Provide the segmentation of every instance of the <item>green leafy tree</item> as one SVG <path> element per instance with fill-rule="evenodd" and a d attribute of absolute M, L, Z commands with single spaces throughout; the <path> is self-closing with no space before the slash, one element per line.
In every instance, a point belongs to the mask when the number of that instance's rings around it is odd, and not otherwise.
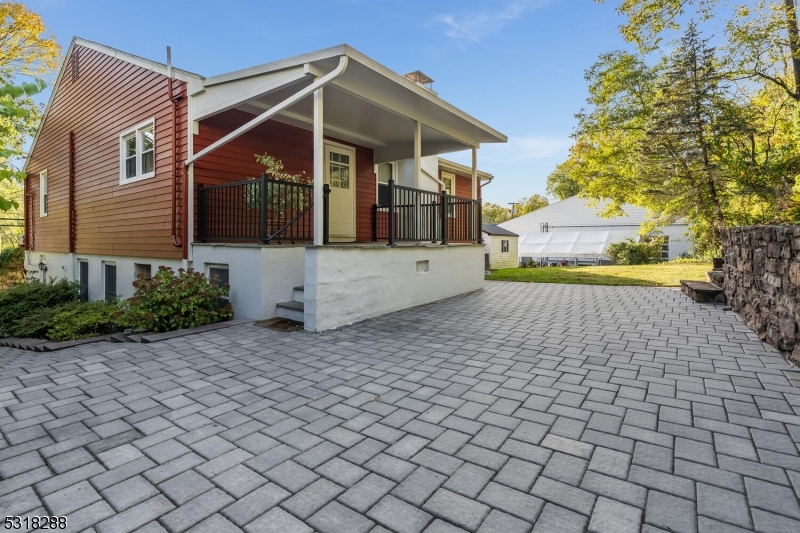
<path fill-rule="evenodd" d="M 547 206 L 550 202 L 543 195 L 535 194 L 528 197 L 523 198 L 519 201 L 519 205 L 515 208 L 514 213 L 515 216 L 520 216 Z"/>
<path fill-rule="evenodd" d="M 482 213 L 482 222 L 488 224 L 496 224 L 504 222 L 511 218 L 511 213 L 510 209 L 501 206 L 493 203 L 488 202 L 483 204 Z"/>

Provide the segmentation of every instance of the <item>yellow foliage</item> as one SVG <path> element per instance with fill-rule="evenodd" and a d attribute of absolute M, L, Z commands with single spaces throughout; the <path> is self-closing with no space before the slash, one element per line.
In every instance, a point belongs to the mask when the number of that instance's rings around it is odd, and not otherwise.
<path fill-rule="evenodd" d="M 12 78 L 14 73 L 37 77 L 47 73 L 57 68 L 59 62 L 61 48 L 53 35 L 45 36 L 46 27 L 41 17 L 29 9 L 21 3 L 7 0 L 0 2 L 0 69 L 6 78 Z"/>

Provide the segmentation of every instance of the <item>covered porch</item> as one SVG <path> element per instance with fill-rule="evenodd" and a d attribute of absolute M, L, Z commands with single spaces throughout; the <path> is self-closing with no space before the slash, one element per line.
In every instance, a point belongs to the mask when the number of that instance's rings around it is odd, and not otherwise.
<path fill-rule="evenodd" d="M 478 149 L 483 142 L 505 142 L 506 137 L 439 98 L 429 87 L 398 75 L 346 45 L 205 80 L 203 89 L 193 94 L 189 109 L 194 124 L 186 170 L 194 196 L 189 204 L 189 230 L 193 243 L 190 259 L 198 265 L 230 264 L 232 301 L 247 301 L 245 317 L 268 318 L 291 306 L 309 329 L 319 331 L 377 315 L 481 288 L 483 280 L 480 185 L 477 164 Z M 443 182 L 436 164 L 440 153 L 471 152 L 467 189 Z M 266 173 L 255 157 L 264 153 L 281 161 L 285 169 L 281 176 Z M 386 276 L 402 282 L 386 287 Z"/>
<path fill-rule="evenodd" d="M 191 95 L 190 113 L 194 126 L 187 166 L 191 189 L 197 191 L 189 214 L 190 234 L 196 242 L 311 243 L 321 245 L 340 242 L 399 241 L 451 242 L 480 240 L 480 196 L 476 154 L 482 142 L 506 142 L 503 135 L 439 98 L 430 87 L 397 74 L 345 45 L 204 80 L 202 89 Z M 448 191 L 437 174 L 423 160 L 459 150 L 472 152 L 470 195 L 457 196 L 453 190 Z M 301 177 L 288 182 L 268 175 L 254 162 L 254 155 L 266 153 L 282 161 L 288 173 Z M 379 165 L 401 163 L 412 171 L 379 182 L 375 172 Z"/>

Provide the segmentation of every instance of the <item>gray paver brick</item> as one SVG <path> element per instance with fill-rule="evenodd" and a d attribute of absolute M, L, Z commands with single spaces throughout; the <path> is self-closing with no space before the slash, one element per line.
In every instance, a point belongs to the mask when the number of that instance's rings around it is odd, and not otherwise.
<path fill-rule="evenodd" d="M 319 479 L 313 483 L 284 501 L 280 504 L 282 508 L 288 511 L 293 515 L 304 520 L 308 518 L 345 491 L 344 488 L 326 479 Z"/>
<path fill-rule="evenodd" d="M 469 463 L 464 463 L 453 475 L 449 477 L 444 485 L 444 488 L 470 498 L 476 498 L 494 476 L 494 471 Z"/>
<path fill-rule="evenodd" d="M 338 533 L 342 532 L 363 533 L 369 532 L 374 527 L 374 522 L 370 520 L 361 514 L 353 511 L 337 502 L 331 502 L 307 520 L 308 524 L 321 533 Z"/>
<path fill-rule="evenodd" d="M 589 519 L 582 515 L 551 503 L 547 503 L 540 514 L 533 528 L 533 533 L 583 533 L 586 529 Z"/>
<path fill-rule="evenodd" d="M 162 483 L 158 486 L 160 490 L 164 494 L 177 505 L 181 505 L 210 490 L 214 487 L 212 483 L 192 470 L 189 470 Z"/>
<path fill-rule="evenodd" d="M 385 526 L 398 533 L 418 533 L 422 531 L 432 519 L 431 515 L 390 495 L 383 498 L 373 507 L 367 512 L 367 516 L 376 522 Z"/>
<path fill-rule="evenodd" d="M 160 491 L 141 476 L 135 476 L 116 485 L 104 489 L 101 494 L 106 501 L 113 507 L 115 511 L 120 512 L 142 502 L 158 495 Z"/>
<path fill-rule="evenodd" d="M 397 485 L 393 482 L 373 473 L 371 473 L 348 490 L 339 497 L 338 501 L 359 512 L 364 513 L 378 501 L 391 491 Z"/>
<path fill-rule="evenodd" d="M 490 511 L 488 506 L 445 489 L 438 489 L 425 504 L 422 508 L 437 517 L 452 523 L 469 531 L 476 531 Z"/>
<path fill-rule="evenodd" d="M 44 503 L 51 515 L 64 516 L 98 501 L 102 499 L 95 489 L 85 480 L 79 483 L 48 495 L 43 498 Z"/>
<path fill-rule="evenodd" d="M 748 499 L 750 506 L 791 518 L 796 520 L 800 520 L 800 504 L 798 504 L 798 498 L 790 488 L 750 478 L 744 478 Z"/>
<path fill-rule="evenodd" d="M 311 533 L 313 530 L 301 521 L 279 508 L 274 508 L 243 528 L 248 533 Z"/>
<path fill-rule="evenodd" d="M 427 469 L 423 467 L 419 467 L 390 493 L 394 496 L 413 505 L 420 506 L 447 480 L 446 476 Z"/>
<path fill-rule="evenodd" d="M 175 506 L 162 495 L 158 495 L 123 512 L 115 515 L 99 523 L 95 527 L 98 533 L 126 533 L 137 529 L 171 511 Z"/>
<path fill-rule="evenodd" d="M 639 533 L 642 519 L 642 513 L 641 509 L 623 504 L 617 501 L 601 497 L 598 499 L 591 517 L 589 528 L 589 533 Z"/>
<path fill-rule="evenodd" d="M 746 528 L 753 527 L 747 507 L 747 500 L 742 494 L 698 482 L 697 487 L 697 511 L 700 515 Z"/>
<path fill-rule="evenodd" d="M 591 514 L 596 498 L 594 494 L 548 478 L 540 476 L 537 480 L 532 489 L 531 494 L 545 500 L 587 516 Z"/>
<path fill-rule="evenodd" d="M 215 513 L 234 502 L 234 499 L 219 489 L 215 488 L 200 495 L 160 518 L 161 523 L 170 531 L 179 533 L 185 531 Z"/>
<path fill-rule="evenodd" d="M 653 490 L 650 490 L 648 497 L 645 518 L 646 523 L 652 525 L 666 529 L 674 533 L 697 533 L 697 525 L 696 508 L 694 502 Z"/>
<path fill-rule="evenodd" d="M 272 483 L 270 483 L 252 492 L 221 511 L 221 514 L 236 525 L 242 527 L 264 514 L 284 500 L 292 495 L 291 493 Z"/>
<path fill-rule="evenodd" d="M 497 510 L 492 510 L 483 522 L 476 533 L 528 533 L 531 529 L 531 524 Z"/>
<path fill-rule="evenodd" d="M 516 517 L 530 522 L 534 522 L 546 502 L 538 498 L 496 483 L 489 483 L 478 497 L 478 501 L 505 512 Z"/>

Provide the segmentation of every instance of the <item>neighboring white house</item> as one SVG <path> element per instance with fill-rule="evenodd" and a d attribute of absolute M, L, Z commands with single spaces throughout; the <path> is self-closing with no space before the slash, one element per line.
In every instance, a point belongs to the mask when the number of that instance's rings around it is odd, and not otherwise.
<path fill-rule="evenodd" d="M 604 254 L 608 244 L 630 238 L 637 239 L 641 224 L 648 219 L 646 209 L 627 204 L 623 207 L 627 217 L 602 218 L 599 213 L 609 202 L 599 202 L 596 208 L 590 206 L 588 200 L 573 196 L 498 225 L 519 235 L 518 258 L 583 259 L 603 260 L 609 258 Z M 690 244 L 687 235 L 688 225 L 684 223 L 675 223 L 659 229 L 668 238 L 661 253 L 665 259 L 674 259 L 690 251 Z"/>
<path fill-rule="evenodd" d="M 492 224 L 483 224 L 482 229 L 482 234 L 485 245 L 485 251 L 489 256 L 489 268 L 492 270 L 506 268 L 514 268 L 518 266 L 518 235 L 508 230 Z"/>

